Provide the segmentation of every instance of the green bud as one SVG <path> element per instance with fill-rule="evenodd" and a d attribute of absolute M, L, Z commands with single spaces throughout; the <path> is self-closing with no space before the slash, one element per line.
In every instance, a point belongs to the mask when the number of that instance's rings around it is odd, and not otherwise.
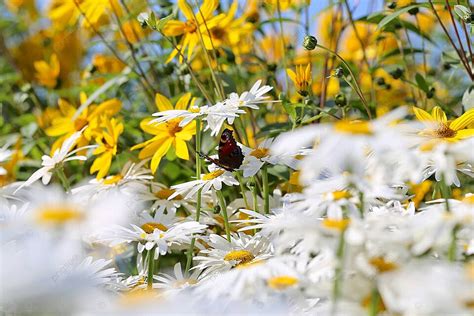
<path fill-rule="evenodd" d="M 339 67 L 335 69 L 335 76 L 338 78 L 342 78 L 344 76 L 344 72 L 343 68 Z"/>
<path fill-rule="evenodd" d="M 345 95 L 340 93 L 335 96 L 335 100 L 334 100 L 336 105 L 341 106 L 345 106 L 347 104 L 347 100 Z"/>
<path fill-rule="evenodd" d="M 318 42 L 316 38 L 316 37 L 310 35 L 306 35 L 304 38 L 303 43 L 303 47 L 307 50 L 314 50 L 316 47 Z"/>

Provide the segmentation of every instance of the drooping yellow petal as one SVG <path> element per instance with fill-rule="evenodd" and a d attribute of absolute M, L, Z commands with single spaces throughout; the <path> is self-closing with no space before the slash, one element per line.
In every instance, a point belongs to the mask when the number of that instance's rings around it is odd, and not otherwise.
<path fill-rule="evenodd" d="M 296 73 L 291 69 L 287 69 L 287 73 L 290 79 L 296 84 Z"/>
<path fill-rule="evenodd" d="M 156 92 L 155 99 L 155 104 L 157 108 L 159 111 L 163 111 L 172 110 L 173 108 L 173 107 L 169 99 L 165 96 L 161 94 L 157 93 Z"/>
<path fill-rule="evenodd" d="M 161 133 L 166 133 L 165 123 L 153 123 L 149 124 L 152 119 L 153 118 L 144 118 L 140 123 L 140 128 L 147 133 L 153 135 L 158 135 Z"/>
<path fill-rule="evenodd" d="M 435 121 L 435 120 L 432 115 L 420 108 L 414 107 L 413 106 L 413 110 L 416 116 L 419 121 Z"/>
<path fill-rule="evenodd" d="M 445 113 L 444 112 L 441 108 L 442 107 L 437 106 L 433 108 L 432 113 L 433 118 L 437 121 L 440 122 L 444 123 L 447 122 L 447 118 Z"/>
<path fill-rule="evenodd" d="M 175 145 L 176 153 L 177 157 L 178 157 L 185 160 L 189 160 L 189 155 L 187 146 L 185 141 L 179 139 L 175 139 Z"/>
<path fill-rule="evenodd" d="M 462 115 L 458 118 L 453 121 L 449 124 L 449 128 L 455 131 L 459 131 L 463 129 L 474 122 L 474 108 L 469 110 Z"/>
<path fill-rule="evenodd" d="M 155 173 L 158 166 L 163 156 L 167 153 L 170 148 L 172 143 L 172 139 L 167 138 L 154 154 L 151 161 L 151 166 L 150 166 L 153 173 Z"/>
<path fill-rule="evenodd" d="M 106 152 L 100 156 L 96 158 L 90 169 L 90 173 L 92 174 L 96 172 L 97 171 L 99 171 L 96 177 L 99 179 L 103 178 L 108 172 L 110 168 L 112 159 L 112 153 L 108 152 Z"/>

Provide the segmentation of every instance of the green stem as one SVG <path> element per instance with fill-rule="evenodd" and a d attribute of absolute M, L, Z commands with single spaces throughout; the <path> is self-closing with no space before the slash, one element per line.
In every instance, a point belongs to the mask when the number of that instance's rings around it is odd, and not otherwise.
<path fill-rule="evenodd" d="M 239 172 L 237 171 L 235 174 L 237 175 L 237 179 L 238 179 L 241 191 L 242 196 L 245 204 L 245 206 L 248 210 L 250 207 L 247 198 L 247 197 L 245 193 L 245 189 L 242 176 L 241 176 Z"/>
<path fill-rule="evenodd" d="M 56 176 L 57 175 L 61 182 L 66 192 L 70 192 L 70 185 L 68 180 L 64 172 L 64 169 L 62 165 L 55 169 Z"/>
<path fill-rule="evenodd" d="M 446 184 L 445 177 L 443 176 L 440 183 L 441 189 L 440 187 L 442 196 L 445 200 L 445 206 L 446 212 L 450 213 L 449 198 L 451 194 L 450 193 L 450 187 Z"/>
<path fill-rule="evenodd" d="M 252 196 L 253 200 L 253 210 L 258 213 L 259 212 L 258 203 L 258 195 L 256 181 L 255 176 L 252 177 L 253 183 L 250 189 L 251 189 Z"/>
<path fill-rule="evenodd" d="M 195 156 L 196 166 L 196 179 L 200 179 L 201 173 L 201 158 L 198 153 L 200 152 L 201 148 L 201 119 L 198 118 L 196 121 L 196 142 L 195 146 L 196 152 Z M 191 265 L 193 257 L 195 242 L 195 237 L 193 237 L 191 241 L 190 246 L 187 253 L 187 258 L 185 270 L 186 275 L 189 271 Z M 199 223 L 200 217 L 202 191 L 200 188 L 197 193 L 195 221 Z"/>
<path fill-rule="evenodd" d="M 448 260 L 452 262 L 454 262 L 456 259 L 456 252 L 457 232 L 459 228 L 457 224 L 453 229 L 451 233 L 452 234 L 451 239 L 450 245 L 448 251 Z"/>
<path fill-rule="evenodd" d="M 345 66 L 348 70 L 354 82 L 354 86 L 353 88 L 356 92 L 361 100 L 367 113 L 369 119 L 372 119 L 371 113 L 367 102 L 357 81 L 355 76 L 352 71 L 348 63 L 337 53 L 328 48 L 325 47 L 318 44 L 317 47 L 318 47 L 324 50 L 338 58 Z"/>
<path fill-rule="evenodd" d="M 378 291 L 376 287 L 374 287 L 372 291 L 370 306 L 369 312 L 369 316 L 377 316 L 378 312 L 379 301 L 380 299 Z"/>
<path fill-rule="evenodd" d="M 227 209 L 225 199 L 221 191 L 217 189 L 216 193 L 219 200 L 219 204 L 221 209 L 222 215 L 224 219 L 224 224 L 226 235 L 228 241 L 231 242 L 230 229 L 229 221 L 228 220 Z"/>
<path fill-rule="evenodd" d="M 147 288 L 148 290 L 152 290 L 153 286 L 153 281 L 155 262 L 154 257 L 155 251 L 155 247 L 154 247 L 148 251 L 148 265 L 147 284 Z"/>
<path fill-rule="evenodd" d="M 268 172 L 267 167 L 265 164 L 262 168 L 262 176 L 263 186 L 264 206 L 264 212 L 265 214 L 269 214 L 270 210 L 269 203 L 269 191 L 268 176 Z"/>
<path fill-rule="evenodd" d="M 342 231 L 340 234 L 336 255 L 337 259 L 337 265 L 335 271 L 335 275 L 333 287 L 333 295 L 332 302 L 331 315 L 337 315 L 337 305 L 340 295 L 340 286 L 342 277 L 343 265 L 344 256 L 345 238 L 345 231 Z"/>

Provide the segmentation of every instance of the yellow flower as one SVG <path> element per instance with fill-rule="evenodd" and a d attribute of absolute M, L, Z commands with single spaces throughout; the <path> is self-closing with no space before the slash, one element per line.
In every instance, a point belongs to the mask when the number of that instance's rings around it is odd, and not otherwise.
<path fill-rule="evenodd" d="M 296 73 L 292 70 L 291 69 L 287 69 L 287 73 L 290 78 L 293 82 L 294 83 L 298 93 L 302 96 L 307 96 L 308 94 L 308 89 L 310 85 L 312 80 L 311 71 L 311 66 L 309 63 L 304 69 L 302 65 L 296 67 Z"/>
<path fill-rule="evenodd" d="M 474 123 L 474 108 L 466 112 L 461 116 L 451 121 L 448 121 L 447 117 L 443 110 L 438 105 L 431 110 L 431 114 L 417 107 L 413 107 L 413 110 L 418 120 L 425 123 L 426 128 L 419 134 L 431 138 L 455 142 L 464 139 L 474 136 L 474 129 L 464 129 L 470 124 Z"/>
<path fill-rule="evenodd" d="M 81 10 L 85 17 L 82 22 L 82 26 L 90 28 L 91 24 L 96 28 L 108 21 L 107 12 L 116 12 L 120 15 L 121 10 L 117 0 L 53 0 L 48 11 L 48 16 L 51 20 L 55 28 L 63 29 L 69 26 L 75 25 L 81 16 Z"/>
<path fill-rule="evenodd" d="M 54 88 L 57 84 L 57 79 L 60 73 L 60 66 L 58 58 L 56 54 L 52 54 L 50 60 L 49 64 L 44 60 L 34 62 L 34 66 L 36 71 L 36 78 L 40 84 L 45 86 L 49 88 Z"/>
<path fill-rule="evenodd" d="M 182 122 L 182 118 L 176 118 L 160 124 L 149 124 L 151 118 L 143 120 L 140 124 L 141 129 L 147 133 L 155 136 L 149 140 L 131 147 L 132 150 L 143 148 L 138 155 L 140 159 L 152 157 L 151 164 L 151 169 L 154 174 L 161 160 L 169 151 L 174 149 L 177 157 L 186 160 L 190 159 L 186 142 L 190 140 L 195 133 L 195 123 L 194 121 L 182 127 L 178 125 Z M 159 111 L 163 111 L 175 109 L 182 110 L 186 109 L 190 103 L 191 97 L 190 93 L 185 94 L 177 102 L 174 108 L 169 99 L 157 92 L 155 99 L 155 103 Z"/>
<path fill-rule="evenodd" d="M 213 30 L 219 22 L 225 15 L 221 14 L 217 16 L 213 16 L 213 13 L 219 4 L 217 0 L 205 0 L 197 13 L 195 15 L 189 4 L 184 0 L 178 0 L 178 6 L 188 21 L 184 22 L 177 20 L 171 20 L 167 22 L 162 32 L 167 36 L 182 36 L 180 42 L 177 46 L 182 53 L 187 49 L 187 59 L 190 59 L 195 48 L 200 42 L 201 35 L 204 43 L 205 49 L 212 50 L 213 46 L 210 38 L 208 32 Z M 178 53 L 178 50 L 174 49 L 166 62 L 170 62 Z M 178 61 L 183 62 L 183 56 L 181 54 Z"/>
<path fill-rule="evenodd" d="M 280 63 L 282 59 L 284 54 L 282 44 L 282 40 L 280 36 L 273 35 L 275 36 L 266 36 L 260 41 L 259 45 L 263 55 L 262 57 L 266 60 L 268 64 L 273 63 Z M 284 35 L 283 40 L 284 43 L 290 43 L 290 38 L 286 35 Z"/>
<path fill-rule="evenodd" d="M 124 64 L 114 56 L 110 56 L 99 54 L 95 54 L 92 60 L 92 65 L 96 68 L 98 72 L 102 74 L 117 73 L 121 72 L 125 66 L 125 64 Z"/>
<path fill-rule="evenodd" d="M 93 155 L 101 155 L 95 159 L 90 169 L 90 173 L 92 174 L 98 171 L 96 178 L 100 179 L 107 175 L 110 168 L 113 156 L 115 156 L 117 152 L 118 137 L 123 131 L 124 127 L 122 123 L 113 118 L 111 119 L 104 119 L 102 123 L 105 123 L 105 128 L 100 136 L 95 138 L 99 146 L 94 150 Z"/>
<path fill-rule="evenodd" d="M 59 111 L 58 116 L 54 117 L 51 122 L 51 126 L 46 129 L 45 131 L 48 136 L 61 136 L 53 145 L 51 151 L 53 152 L 60 147 L 64 140 L 66 139 L 76 132 L 87 126 L 78 142 L 78 146 L 81 147 L 87 145 L 91 139 L 95 136 L 94 131 L 100 131 L 101 120 L 100 120 L 102 115 L 111 116 L 117 113 L 121 107 L 121 102 L 117 99 L 112 99 L 105 101 L 98 105 L 90 105 L 85 109 L 76 118 L 76 108 L 65 100 L 61 99 L 58 101 Z M 84 93 L 81 93 L 81 103 L 84 103 L 87 97 Z"/>

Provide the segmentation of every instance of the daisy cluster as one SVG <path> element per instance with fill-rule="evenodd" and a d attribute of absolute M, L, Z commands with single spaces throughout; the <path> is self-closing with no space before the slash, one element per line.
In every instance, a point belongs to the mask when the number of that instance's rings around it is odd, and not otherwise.
<path fill-rule="evenodd" d="M 408 110 L 402 107 L 376 119 L 368 121 L 348 120 L 309 125 L 269 138 L 253 148 L 240 144 L 244 158 L 238 170 L 230 171 L 211 164 L 207 173 L 198 173 L 196 179 L 169 187 L 155 181 L 146 159 L 136 163 L 129 160 L 119 174 L 78 184 L 71 188 L 64 174 L 64 166 L 74 160 L 87 161 L 92 146 L 76 148 L 84 129 L 73 134 L 50 156 L 44 155 L 42 166 L 26 182 L 9 184 L 1 189 L 1 267 L 2 293 L 0 305 L 5 313 L 151 313 L 216 313 L 220 312 L 337 315 L 413 315 L 466 314 L 472 313 L 474 269 L 474 195 L 470 193 L 455 198 L 449 192 L 474 176 L 474 139 L 469 137 L 446 139 L 439 129 L 451 128 L 457 136 L 469 133 L 465 127 L 473 122 L 472 110 L 450 123 L 418 108 L 414 110 L 421 123 L 407 120 Z M 225 120 L 229 125 L 243 106 L 256 110 L 270 88 L 259 81 L 247 93 L 230 95 L 225 101 L 184 113 L 170 110 L 157 113 L 158 124 L 181 117 L 188 122 L 199 118 L 206 121 L 212 135 L 220 130 Z M 292 173 L 288 181 L 277 180 L 270 191 L 267 172 L 279 169 Z M 412 188 L 434 180 L 434 199 L 424 199 L 425 191 Z M 62 181 L 63 187 L 48 184 L 54 174 Z M 12 154 L 6 146 L 1 155 L 6 157 Z M 44 185 L 34 183 L 41 178 Z"/>

